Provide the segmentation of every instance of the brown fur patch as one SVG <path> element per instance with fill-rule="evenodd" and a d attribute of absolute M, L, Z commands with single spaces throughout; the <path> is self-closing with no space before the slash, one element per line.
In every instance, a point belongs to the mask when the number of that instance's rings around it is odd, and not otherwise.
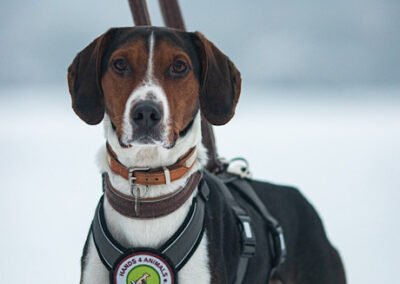
<path fill-rule="evenodd" d="M 146 43 L 142 40 L 138 40 L 117 48 L 110 57 L 106 71 L 101 80 L 105 104 L 105 108 L 116 129 L 117 134 L 120 138 L 122 134 L 122 124 L 126 103 L 133 90 L 142 83 L 146 73 L 147 68 L 148 54 L 146 47 Z M 111 66 L 110 66 L 114 60 L 122 57 L 126 59 L 131 69 L 131 73 L 126 75 L 121 75 L 115 72 Z"/>
<path fill-rule="evenodd" d="M 155 77 L 163 88 L 166 94 L 170 110 L 170 120 L 171 131 L 169 134 L 170 141 L 176 140 L 179 134 L 191 121 L 199 104 L 199 91 L 200 85 L 193 71 L 193 66 L 190 57 L 183 50 L 164 41 L 156 42 L 154 57 L 154 75 Z M 182 77 L 170 77 L 169 72 L 170 66 L 178 59 L 184 61 L 190 69 L 187 74 Z"/>

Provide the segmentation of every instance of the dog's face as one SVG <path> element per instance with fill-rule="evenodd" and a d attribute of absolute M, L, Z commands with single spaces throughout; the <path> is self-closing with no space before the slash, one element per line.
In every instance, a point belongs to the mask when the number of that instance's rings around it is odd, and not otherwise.
<path fill-rule="evenodd" d="M 166 148 L 171 148 L 179 137 L 184 136 L 191 126 L 196 115 L 200 110 L 210 123 L 218 125 L 227 123 L 233 115 L 240 92 L 240 73 L 229 59 L 201 34 L 183 32 L 165 28 L 136 27 L 111 29 L 98 38 L 77 55 L 69 69 L 68 80 L 74 111 L 88 124 L 98 124 L 103 118 L 106 112 L 122 148 L 137 144 L 160 144 Z"/>

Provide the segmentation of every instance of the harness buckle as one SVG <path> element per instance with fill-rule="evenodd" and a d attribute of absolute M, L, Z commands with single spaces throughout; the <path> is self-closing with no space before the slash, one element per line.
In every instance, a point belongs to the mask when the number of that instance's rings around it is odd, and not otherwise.
<path fill-rule="evenodd" d="M 282 227 L 278 224 L 272 227 L 273 254 L 274 258 L 274 260 L 273 258 L 274 266 L 275 267 L 276 267 L 283 263 L 286 260 L 287 252 L 284 235 Z"/>
<path fill-rule="evenodd" d="M 245 257 L 250 258 L 255 255 L 256 247 L 256 238 L 253 230 L 251 226 L 251 220 L 249 216 L 245 215 L 238 215 L 239 222 L 240 226 L 241 234 L 242 256 Z"/>

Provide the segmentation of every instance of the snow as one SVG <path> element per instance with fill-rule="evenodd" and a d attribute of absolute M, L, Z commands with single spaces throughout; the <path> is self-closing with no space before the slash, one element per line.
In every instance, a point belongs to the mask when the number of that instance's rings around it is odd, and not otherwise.
<path fill-rule="evenodd" d="M 220 155 L 230 158 L 241 156 L 248 158 L 255 178 L 297 186 L 316 208 L 324 222 L 329 238 L 339 250 L 344 260 L 349 283 L 391 283 L 395 278 L 400 250 L 397 245 L 399 233 L 400 197 L 400 97 L 400 88 L 391 89 L 305 90 L 267 90 L 253 89 L 245 91 L 234 119 L 229 125 L 215 128 Z M 87 126 L 72 113 L 66 86 L 12 89 L 0 89 L 0 176 L 2 186 L 0 192 L 0 223 L 2 234 L 0 238 L 0 273 L 3 283 L 13 283 L 16 279 L 33 283 L 77 283 L 79 279 L 79 260 L 96 204 L 101 194 L 101 181 L 95 162 L 96 150 L 104 143 L 101 126 Z"/>

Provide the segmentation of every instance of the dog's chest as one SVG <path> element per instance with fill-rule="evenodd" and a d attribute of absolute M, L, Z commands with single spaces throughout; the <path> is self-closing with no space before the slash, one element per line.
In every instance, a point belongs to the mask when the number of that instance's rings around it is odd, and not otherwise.
<path fill-rule="evenodd" d="M 182 207 L 167 216 L 151 220 L 132 219 L 121 216 L 112 209 L 108 202 L 104 202 L 104 207 L 106 220 L 111 234 L 120 244 L 126 247 L 147 247 L 156 249 L 165 243 L 178 229 L 184 220 L 189 210 L 190 202 L 186 202 Z M 210 283 L 210 278 L 208 254 L 208 242 L 206 234 L 204 234 L 199 246 L 184 267 L 178 272 L 178 282 L 183 284 L 196 283 Z M 87 262 L 83 272 L 82 284 L 97 283 L 109 283 L 109 273 L 101 262 L 91 237 L 89 244 L 87 258 Z"/>
<path fill-rule="evenodd" d="M 178 284 L 190 284 L 194 283 L 203 284 L 207 284 L 211 283 L 211 275 L 210 271 L 207 247 L 208 247 L 208 242 L 206 234 L 204 234 L 203 238 L 195 252 L 190 259 L 178 273 Z M 81 284 L 109 284 L 109 272 L 105 267 L 100 259 L 94 244 L 92 236 L 90 236 L 87 250 L 87 254 L 85 258 L 85 265 L 82 272 Z"/>
<path fill-rule="evenodd" d="M 114 238 L 124 247 L 144 247 L 157 248 L 161 246 L 177 231 L 189 212 L 191 201 L 188 201 L 175 211 L 170 214 L 169 215 L 153 219 L 136 219 L 123 216 L 115 211 L 110 205 L 106 198 L 104 204 L 105 217 L 107 224 L 107 226 Z"/>

